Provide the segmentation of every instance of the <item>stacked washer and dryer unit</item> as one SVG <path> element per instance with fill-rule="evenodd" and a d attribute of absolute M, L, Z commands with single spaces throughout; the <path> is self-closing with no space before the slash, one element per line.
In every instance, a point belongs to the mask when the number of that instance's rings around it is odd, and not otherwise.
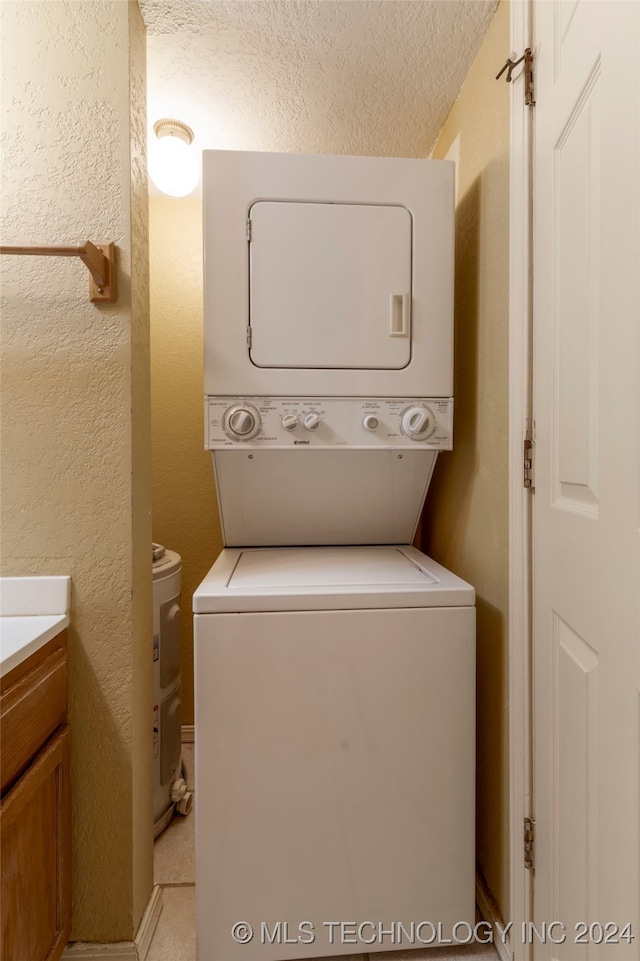
<path fill-rule="evenodd" d="M 452 448 L 454 164 L 438 161 L 206 151 L 204 155 L 205 445 L 212 451 L 225 548 L 194 595 L 197 804 L 196 819 L 197 961 L 273 961 L 442 945 L 459 922 L 474 923 L 475 615 L 473 588 L 411 546 L 437 455 Z"/>

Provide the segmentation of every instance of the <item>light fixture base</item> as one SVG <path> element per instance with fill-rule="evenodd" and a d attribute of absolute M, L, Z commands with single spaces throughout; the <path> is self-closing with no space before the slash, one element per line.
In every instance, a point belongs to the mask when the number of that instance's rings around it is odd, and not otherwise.
<path fill-rule="evenodd" d="M 185 124 L 177 120 L 171 119 L 160 119 L 154 123 L 153 129 L 158 139 L 167 136 L 174 136 L 179 138 L 189 145 L 193 142 L 194 136 L 193 131 Z"/>

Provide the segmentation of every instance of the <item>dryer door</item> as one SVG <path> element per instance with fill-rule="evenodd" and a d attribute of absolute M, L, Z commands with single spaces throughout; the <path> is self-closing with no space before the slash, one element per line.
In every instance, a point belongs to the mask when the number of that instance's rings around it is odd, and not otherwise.
<path fill-rule="evenodd" d="M 250 209 L 250 359 L 258 367 L 291 368 L 402 369 L 411 359 L 411 290 L 412 216 L 404 206 L 394 205 L 258 201 Z"/>

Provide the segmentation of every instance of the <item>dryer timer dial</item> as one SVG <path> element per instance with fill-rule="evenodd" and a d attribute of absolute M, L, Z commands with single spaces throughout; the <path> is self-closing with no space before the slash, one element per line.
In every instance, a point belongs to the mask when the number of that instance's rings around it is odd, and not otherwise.
<path fill-rule="evenodd" d="M 430 408 L 423 406 L 415 406 L 409 408 L 402 413 L 401 424 L 401 428 L 403 433 L 412 440 L 417 441 L 424 441 L 434 432 L 436 425 L 436 420 Z"/>
<path fill-rule="evenodd" d="M 222 424 L 225 434 L 232 440 L 246 441 L 254 438 L 259 432 L 261 425 L 260 413 L 250 404 L 237 404 L 227 409 L 224 414 Z"/>

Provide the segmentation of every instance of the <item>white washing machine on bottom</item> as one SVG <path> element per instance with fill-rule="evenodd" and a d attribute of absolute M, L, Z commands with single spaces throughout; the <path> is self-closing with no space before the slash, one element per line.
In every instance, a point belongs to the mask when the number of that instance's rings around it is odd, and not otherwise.
<path fill-rule="evenodd" d="M 456 925 L 474 924 L 475 657 L 474 588 L 410 546 L 225 549 L 194 595 L 197 804 L 196 813 L 197 960 L 207 961 L 276 961 L 447 944 Z"/>

